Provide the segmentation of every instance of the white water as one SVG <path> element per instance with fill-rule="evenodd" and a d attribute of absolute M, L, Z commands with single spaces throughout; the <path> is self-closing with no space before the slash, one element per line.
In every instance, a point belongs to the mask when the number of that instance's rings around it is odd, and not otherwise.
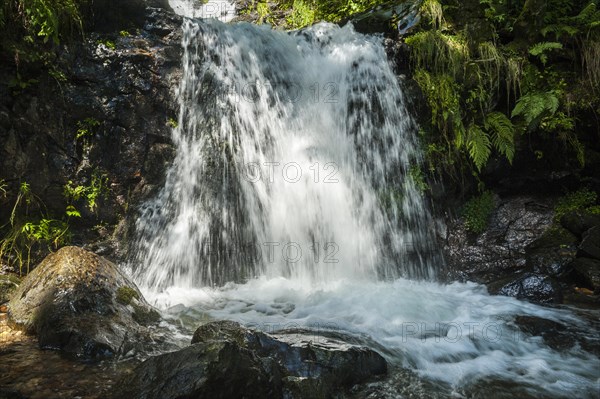
<path fill-rule="evenodd" d="M 191 18 L 212 18 L 217 19 L 223 22 L 230 22 L 236 15 L 235 2 L 226 0 L 209 0 L 205 2 L 198 0 L 169 0 L 169 4 L 176 14 Z"/>
<path fill-rule="evenodd" d="M 432 234 L 432 220 L 410 173 L 420 161 L 415 125 L 406 109 L 402 88 L 389 65 L 380 39 L 357 34 L 350 28 L 321 24 L 293 35 L 244 24 L 226 26 L 218 21 L 186 21 L 184 28 L 184 72 L 179 94 L 181 113 L 173 137 L 178 152 L 164 187 L 157 198 L 144 206 L 137 224 L 138 240 L 130 263 L 145 295 L 176 320 L 231 319 L 268 331 L 297 326 L 341 330 L 363 337 L 394 364 L 414 370 L 423 378 L 442 382 L 458 396 L 467 385 L 487 379 L 507 381 L 535 394 L 562 397 L 592 397 L 599 385 L 597 359 L 577 347 L 561 353 L 548 348 L 539 337 L 525 337 L 511 323 L 516 315 L 534 315 L 586 329 L 586 323 L 565 310 L 552 310 L 508 298 L 488 296 L 482 287 L 471 284 L 444 285 L 402 278 L 432 278 L 439 263 Z"/>

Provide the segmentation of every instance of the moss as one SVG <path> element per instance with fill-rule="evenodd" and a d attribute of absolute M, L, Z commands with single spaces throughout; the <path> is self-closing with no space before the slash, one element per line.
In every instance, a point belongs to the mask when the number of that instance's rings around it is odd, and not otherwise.
<path fill-rule="evenodd" d="M 135 321 L 140 324 L 145 325 L 152 324 L 160 321 L 160 314 L 156 310 L 135 304 L 133 304 L 134 312 L 132 316 Z"/>
<path fill-rule="evenodd" d="M 597 193 L 588 189 L 584 189 L 570 193 L 559 199 L 554 209 L 555 213 L 554 220 L 559 221 L 561 217 L 570 212 L 575 211 L 586 211 L 593 214 L 600 214 L 600 206 L 596 205 L 598 197 Z"/>
<path fill-rule="evenodd" d="M 470 199 L 465 205 L 463 209 L 463 215 L 465 219 L 464 223 L 467 230 L 473 233 L 480 234 L 487 228 L 490 217 L 496 205 L 493 193 L 490 191 L 485 191 L 478 196 Z"/>
<path fill-rule="evenodd" d="M 124 305 L 129 305 L 132 301 L 135 297 L 135 299 L 139 299 L 139 295 L 137 291 L 136 290 L 132 288 L 127 286 L 123 286 L 118 289 L 116 295 L 116 300 L 120 303 Z"/>

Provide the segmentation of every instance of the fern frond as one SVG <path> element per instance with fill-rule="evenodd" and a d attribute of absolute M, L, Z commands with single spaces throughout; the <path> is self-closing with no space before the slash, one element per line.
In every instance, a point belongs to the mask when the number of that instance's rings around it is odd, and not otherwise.
<path fill-rule="evenodd" d="M 542 117 L 546 115 L 552 115 L 557 111 L 559 104 L 558 98 L 551 92 L 532 92 L 524 95 L 518 100 L 516 105 L 511 114 L 511 118 L 522 116 L 527 124 L 529 130 L 536 127 Z"/>
<path fill-rule="evenodd" d="M 557 50 L 563 48 L 563 44 L 556 42 L 540 42 L 530 48 L 529 52 L 531 55 L 539 57 L 542 63 L 545 65 L 548 59 L 548 57 L 546 53 L 552 50 Z"/>
<path fill-rule="evenodd" d="M 498 112 L 493 112 L 488 115 L 485 121 L 485 128 L 492 134 L 492 142 L 497 151 L 504 155 L 508 160 L 511 165 L 515 154 L 515 144 L 514 140 L 515 130 L 514 126 L 510 120 L 502 113 Z"/>
<path fill-rule="evenodd" d="M 479 171 L 485 166 L 491 154 L 491 143 L 488 136 L 479 126 L 473 124 L 469 126 L 468 132 L 467 149 L 472 160 Z"/>

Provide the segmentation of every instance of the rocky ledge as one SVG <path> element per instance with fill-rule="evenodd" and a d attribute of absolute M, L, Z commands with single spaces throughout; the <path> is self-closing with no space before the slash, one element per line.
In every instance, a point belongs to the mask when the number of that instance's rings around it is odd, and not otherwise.
<path fill-rule="evenodd" d="M 566 303 L 586 307 L 600 307 L 600 216 L 583 211 L 570 212 L 561 217 L 559 221 L 555 220 L 554 207 L 556 199 L 522 195 L 502 198 L 496 197 L 496 207 L 484 232 L 478 235 L 471 234 L 466 230 L 462 219 L 455 219 L 449 223 L 443 244 L 448 265 L 445 276 L 448 281 L 474 281 L 486 285 L 490 293 L 504 295 L 546 304 Z"/>
<path fill-rule="evenodd" d="M 194 398 L 198 397 L 215 398 L 263 398 L 274 397 L 297 398 L 327 398 L 337 395 L 343 398 L 343 392 L 358 384 L 374 379 L 387 373 L 387 364 L 383 357 L 374 351 L 364 347 L 348 344 L 346 340 L 306 331 L 284 331 L 273 336 L 245 328 L 234 322 L 218 321 L 201 326 L 195 333 L 190 347 L 174 352 L 150 358 L 138 366 L 132 374 L 123 379 L 109 396 L 115 398 Z"/>

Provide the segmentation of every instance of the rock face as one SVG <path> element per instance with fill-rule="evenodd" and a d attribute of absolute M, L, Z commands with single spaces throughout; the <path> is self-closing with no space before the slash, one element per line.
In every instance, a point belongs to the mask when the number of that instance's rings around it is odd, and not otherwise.
<path fill-rule="evenodd" d="M 486 284 L 491 294 L 505 295 L 540 303 L 565 303 L 597 306 L 600 302 L 600 216 L 583 211 L 568 212 L 560 220 L 560 224 L 554 222 L 553 201 L 549 199 L 541 199 L 529 196 L 502 198 L 493 214 L 488 227 L 481 235 L 474 237 L 467 233 L 460 218 L 449 224 L 444 245 L 449 267 L 444 277 L 449 280 L 468 280 Z"/>
<path fill-rule="evenodd" d="M 77 247 L 65 247 L 50 255 L 32 272 L 22 282 L 9 303 L 9 317 L 15 325 L 37 335 L 40 347 L 61 350 L 69 354 L 85 358 L 124 356 L 153 350 L 161 339 L 155 324 L 161 319 L 159 313 L 146 303 L 136 286 L 110 262 L 103 258 Z"/>
<path fill-rule="evenodd" d="M 83 216 L 71 226 L 78 243 L 107 239 L 112 229 L 104 229 L 105 234 L 97 234 L 90 228 L 102 222 L 110 227 L 119 223 L 138 202 L 143 200 L 162 184 L 165 172 L 174 155 L 170 132 L 178 114 L 176 96 L 180 73 L 181 55 L 181 19 L 166 9 L 146 7 L 166 3 L 161 0 L 108 1 L 93 1 L 97 18 L 112 18 L 111 24 L 98 20 L 91 31 L 86 31 L 86 39 L 57 47 L 57 59 L 53 65 L 55 77 L 46 72 L 19 70 L 24 79 L 34 77 L 37 83 L 18 91 L 8 85 L 18 72 L 9 60 L 0 60 L 0 153 L 0 178 L 7 182 L 7 196 L 0 195 L 0 224 L 6 223 L 18 194 L 20 182 L 29 182 L 32 193 L 42 199 L 50 215 L 58 219 L 64 215 L 66 204 L 62 189 L 69 180 L 76 185 L 90 186 L 93 176 L 104 176 L 107 180 L 95 213 L 89 210 L 83 199 L 74 204 Z M 104 245 L 92 249 L 116 260 L 113 250 Z M 135 16 L 139 21 L 126 20 Z"/>
<path fill-rule="evenodd" d="M 326 398 L 342 394 L 343 390 L 387 372 L 387 364 L 381 356 L 372 350 L 348 344 L 339 339 L 318 336 L 305 331 L 294 331 L 273 336 L 247 329 L 234 322 L 220 321 L 204 325 L 195 332 L 191 346 L 179 351 L 151 358 L 140 364 L 134 372 L 118 384 L 111 398 L 158 398 L 162 399 L 177 398 L 232 398 L 236 397 L 253 398 L 280 397 L 293 398 Z"/>
<path fill-rule="evenodd" d="M 520 273 L 527 270 L 527 246 L 531 244 L 538 238 L 552 225 L 552 203 L 531 197 L 525 196 L 501 200 L 498 207 L 492 216 L 488 228 L 478 237 L 471 237 L 464 227 L 462 220 L 455 221 L 448 226 L 448 232 L 444 244 L 448 268 L 446 275 L 447 280 L 473 281 L 485 284 L 493 282 L 503 278 L 512 273 Z"/>

